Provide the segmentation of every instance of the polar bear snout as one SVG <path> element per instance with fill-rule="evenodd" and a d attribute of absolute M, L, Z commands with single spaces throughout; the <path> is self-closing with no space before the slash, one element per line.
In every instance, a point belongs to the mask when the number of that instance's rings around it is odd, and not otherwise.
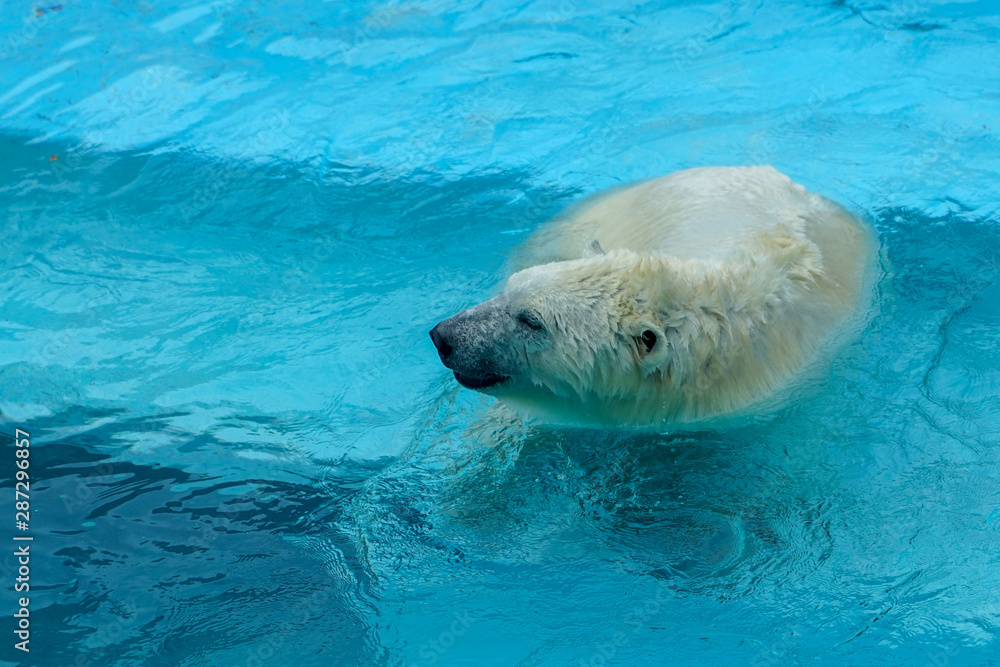
<path fill-rule="evenodd" d="M 472 389 L 483 390 L 510 379 L 510 373 L 498 352 L 498 343 L 504 336 L 503 323 L 496 308 L 483 308 L 485 304 L 465 311 L 436 325 L 430 332 L 430 337 L 443 364 L 453 372 L 457 381 L 463 386 Z"/>

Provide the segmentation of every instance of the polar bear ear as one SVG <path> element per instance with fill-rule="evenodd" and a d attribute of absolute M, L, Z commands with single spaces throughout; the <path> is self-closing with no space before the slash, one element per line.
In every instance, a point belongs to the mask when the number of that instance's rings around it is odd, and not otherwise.
<path fill-rule="evenodd" d="M 633 338 L 639 360 L 642 365 L 651 370 L 662 365 L 667 358 L 669 344 L 664 330 L 658 325 L 650 321 L 644 320 L 635 323 L 632 328 Z"/>
<path fill-rule="evenodd" d="M 582 258 L 584 259 L 592 257 L 599 256 L 606 254 L 597 239 L 592 239 L 585 247 L 582 254 Z"/>

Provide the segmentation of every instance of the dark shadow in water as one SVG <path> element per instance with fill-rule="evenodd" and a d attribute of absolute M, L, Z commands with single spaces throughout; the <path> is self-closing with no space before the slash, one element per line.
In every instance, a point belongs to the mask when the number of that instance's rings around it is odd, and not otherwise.
<path fill-rule="evenodd" d="M 911 14 L 916 10 L 922 9 L 922 5 L 915 3 L 904 3 L 884 2 L 868 3 L 851 0 L 835 0 L 828 5 L 835 10 L 846 9 L 852 14 L 871 26 L 883 30 L 896 30 L 919 33 L 948 28 L 944 24 L 917 19 Z"/>
<path fill-rule="evenodd" d="M 373 612 L 373 579 L 355 539 L 345 531 L 343 507 L 355 482 L 346 477 L 367 478 L 373 471 L 354 471 L 342 466 L 345 479 L 305 480 L 300 484 L 260 479 L 226 481 L 169 467 L 139 465 L 98 453 L 113 428 L 31 447 L 32 486 L 31 562 L 32 656 L 40 664 L 78 664 L 131 665 L 171 665 L 208 659 L 214 664 L 262 664 L 282 660 L 311 665 L 377 663 L 381 658 L 369 619 Z M 8 552 L 0 565 L 7 579 L 14 577 L 17 565 Z M 2 456 L 15 460 L 11 438 L 4 434 Z M 13 487 L 9 465 L 0 483 L 5 490 Z M 57 415 L 49 423 L 76 419 Z"/>
<path fill-rule="evenodd" d="M 816 524 L 823 504 L 822 492 L 835 489 L 839 475 L 816 440 L 788 446 L 787 426 L 756 425 L 721 432 L 697 431 L 658 435 L 618 433 L 593 430 L 530 428 L 516 443 L 499 443 L 461 469 L 442 486 L 440 511 L 463 528 L 462 534 L 487 552 L 493 545 L 492 535 L 503 535 L 513 558 L 587 557 L 580 547 L 618 571 L 671 579 L 675 590 L 725 598 L 749 593 L 739 578 L 727 580 L 736 568 L 777 560 L 789 547 L 788 523 Z M 828 539 L 817 539 L 795 558 L 820 564 L 829 553 Z"/>

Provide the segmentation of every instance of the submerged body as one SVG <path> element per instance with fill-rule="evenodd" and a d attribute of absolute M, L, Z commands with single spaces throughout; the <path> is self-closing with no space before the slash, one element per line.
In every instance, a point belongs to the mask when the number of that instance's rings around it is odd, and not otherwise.
<path fill-rule="evenodd" d="M 462 385 L 488 393 L 546 422 L 654 429 L 732 414 L 767 397 L 798 373 L 859 304 L 874 246 L 869 230 L 842 207 L 805 189 L 770 167 L 692 169 L 627 187 L 595 199 L 537 233 L 524 248 L 523 269 L 511 275 L 502 294 L 437 325 L 431 334 L 442 360 Z"/>

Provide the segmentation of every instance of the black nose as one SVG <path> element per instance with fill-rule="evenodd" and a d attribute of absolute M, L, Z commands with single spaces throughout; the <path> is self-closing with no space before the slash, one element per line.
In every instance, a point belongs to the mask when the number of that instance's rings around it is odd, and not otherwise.
<path fill-rule="evenodd" d="M 430 336 L 434 345 L 437 349 L 443 363 L 451 353 L 453 349 L 450 342 L 451 336 L 450 328 L 445 326 L 443 322 L 435 326 L 430 332 Z"/>

